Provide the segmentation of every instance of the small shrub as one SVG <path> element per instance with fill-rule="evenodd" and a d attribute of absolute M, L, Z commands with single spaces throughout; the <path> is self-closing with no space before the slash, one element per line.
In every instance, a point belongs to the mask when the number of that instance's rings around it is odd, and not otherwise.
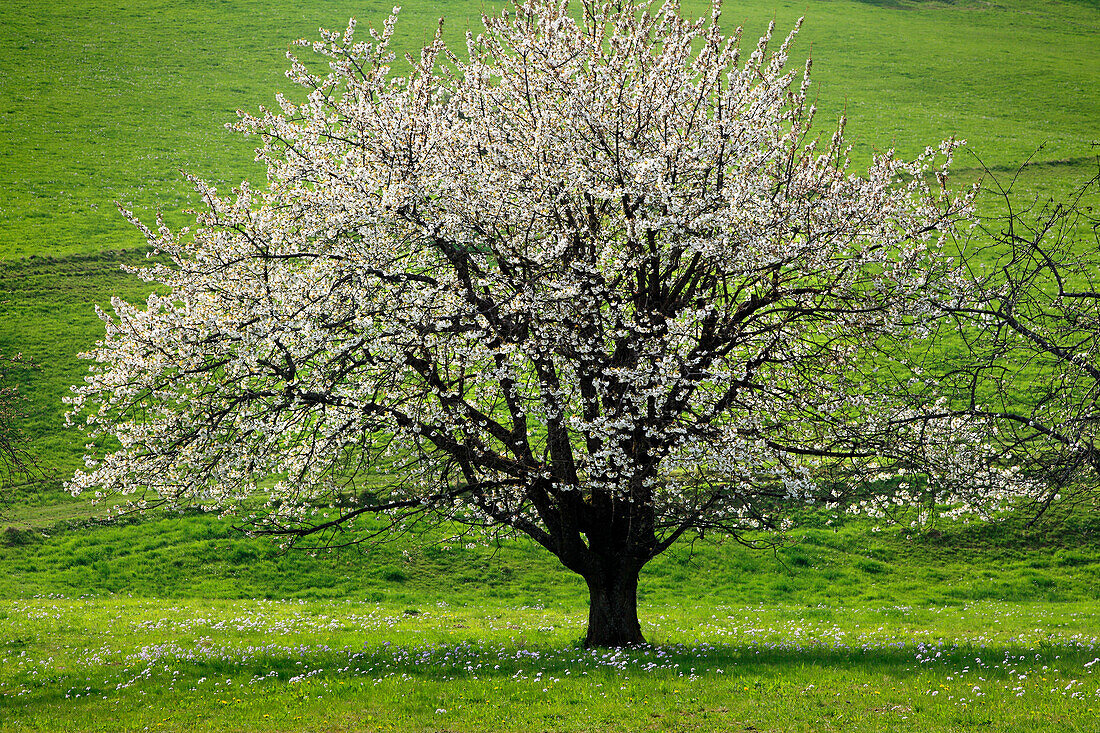
<path fill-rule="evenodd" d="M 24 546 L 32 543 L 39 539 L 33 531 L 21 529 L 13 526 L 6 526 L 0 536 L 0 544 L 10 547 Z"/>

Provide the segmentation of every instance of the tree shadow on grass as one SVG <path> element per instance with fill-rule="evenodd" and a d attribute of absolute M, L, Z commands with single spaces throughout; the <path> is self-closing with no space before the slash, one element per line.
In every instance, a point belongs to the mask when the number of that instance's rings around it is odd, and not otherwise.
<path fill-rule="evenodd" d="M 733 677 L 759 685 L 779 684 L 785 676 L 803 678 L 807 669 L 841 673 L 841 679 L 851 679 L 852 673 L 903 680 L 910 677 L 974 671 L 991 682 L 1044 669 L 1056 660 L 1060 669 L 1082 668 L 1096 657 L 1093 639 L 1087 643 L 1056 642 L 1033 645 L 922 644 L 918 641 L 871 643 L 849 646 L 816 643 L 660 645 L 618 650 L 586 650 L 579 646 L 533 647 L 499 644 L 462 643 L 415 646 L 382 645 L 357 651 L 269 645 L 240 649 L 184 649 L 167 644 L 155 653 L 131 656 L 124 662 L 82 667 L 70 681 L 65 674 L 50 674 L 44 679 L 0 679 L 0 687 L 11 689 L 22 684 L 28 691 L 8 698 L 12 707 L 29 713 L 39 706 L 61 704 L 75 691 L 91 699 L 116 697 L 133 688 L 136 694 L 208 694 L 232 696 L 234 689 L 283 685 L 288 690 L 301 683 L 381 682 L 388 679 L 463 684 L 475 680 L 497 681 L 507 679 L 544 684 L 548 679 L 592 682 L 601 680 L 662 681 L 689 677 L 714 680 Z M 237 688 L 221 686 L 232 679 Z"/>

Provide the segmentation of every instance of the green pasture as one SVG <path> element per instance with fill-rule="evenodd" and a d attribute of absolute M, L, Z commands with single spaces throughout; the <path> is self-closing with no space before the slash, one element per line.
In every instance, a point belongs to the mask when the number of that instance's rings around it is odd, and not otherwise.
<path fill-rule="evenodd" d="M 108 522 L 88 516 L 98 509 L 85 502 L 49 500 L 18 507 L 0 527 L 0 598 L 126 594 L 173 598 L 238 598 L 361 599 L 396 603 L 548 601 L 584 608 L 588 597 L 582 580 L 530 541 L 488 539 L 477 535 L 454 540 L 452 528 L 425 528 L 417 537 L 330 552 L 284 551 L 268 540 L 244 537 L 216 513 L 155 511 Z M 869 520 L 837 520 L 814 513 L 800 516 L 789 542 L 774 552 L 752 550 L 730 540 L 709 540 L 676 546 L 644 568 L 638 593 L 642 601 L 677 606 L 687 597 L 704 597 L 729 603 L 868 604 L 896 603 L 943 605 L 989 600 L 1019 602 L 1100 602 L 1100 515 L 1091 507 L 1059 514 L 1029 527 L 1026 518 L 1009 517 L 993 523 L 944 524 L 930 533 L 903 525 L 879 525 Z"/>
<path fill-rule="evenodd" d="M 239 108 L 255 110 L 290 88 L 283 76 L 288 41 L 344 25 L 352 14 L 363 24 L 381 21 L 391 4 L 369 0 L 301 0 L 167 3 L 156 0 L 11 0 L 0 9 L 0 354 L 24 353 L 39 365 L 15 373 L 30 414 L 22 426 L 54 480 L 0 511 L 0 731 L 481 731 L 485 730 L 1100 731 L 1100 525 L 1094 505 L 1030 526 L 1021 517 L 984 525 L 941 525 L 931 534 L 862 520 L 836 523 L 808 514 L 789 545 L 772 555 L 727 542 L 678 546 L 644 570 L 640 594 L 643 631 L 654 646 L 620 653 L 581 650 L 587 596 L 582 583 L 528 542 L 449 541 L 441 529 L 428 540 L 314 556 L 239 536 L 230 520 L 198 512 L 160 513 L 105 524 L 103 506 L 58 492 L 58 483 L 78 465 L 85 440 L 63 427 L 63 398 L 87 368 L 75 357 L 102 333 L 94 308 L 117 296 L 141 301 L 148 286 L 118 268 L 144 261 L 144 242 L 116 211 L 115 202 L 181 225 L 195 202 L 179 169 L 228 185 L 264 176 L 252 159 L 252 141 L 224 130 Z M 858 166 L 875 150 L 893 146 L 909 157 L 951 135 L 969 141 L 955 163 L 958 183 L 975 182 L 983 165 L 1004 178 L 1030 158 L 1017 187 L 1023 197 L 1063 196 L 1094 170 L 1100 131 L 1100 4 L 1094 1 L 729 0 L 723 23 L 745 25 L 746 46 L 775 18 L 780 32 L 807 15 L 794 58 L 812 52 L 822 134 L 844 113 Z M 447 15 L 446 36 L 455 42 L 494 3 L 405 1 L 396 41 L 399 52 L 415 50 Z M 685 11 L 702 15 L 710 3 L 690 1 Z"/>
<path fill-rule="evenodd" d="M 417 608 L 363 601 L 171 601 L 116 597 L 40 598 L 0 602 L 0 626 L 8 640 L 0 646 L 0 731 L 27 731 L 615 731 L 1094 731 L 1100 723 L 1100 636 L 1096 605 L 977 603 L 948 606 L 844 606 L 734 605 L 712 602 L 655 607 L 643 604 L 652 645 L 636 649 L 589 651 L 579 646 L 585 617 L 574 607 L 540 604 L 436 604 Z"/>
<path fill-rule="evenodd" d="M 178 170 L 229 184 L 263 175 L 252 161 L 252 143 L 223 129 L 239 110 L 272 104 L 275 91 L 287 91 L 285 54 L 292 39 L 315 37 L 317 27 L 342 28 L 353 14 L 363 23 L 380 23 L 392 3 L 373 0 L 306 0 L 166 3 L 153 0 L 12 1 L 0 8 L 0 181 L 5 194 L 0 210 L 0 259 L 90 252 L 141 245 L 140 238 L 115 212 L 114 201 L 148 212 L 160 207 L 177 222 L 179 211 L 194 201 Z M 927 2 L 915 0 L 727 1 L 723 23 L 744 26 L 749 47 L 773 17 L 781 34 L 803 13 L 807 18 L 794 58 L 812 54 L 822 129 L 828 130 L 842 111 L 848 115 L 858 158 L 892 145 L 908 156 L 951 135 L 964 138 L 987 165 L 1013 169 L 1043 145 L 1038 161 L 1058 161 L 1065 169 L 1050 172 L 1042 187 L 1057 192 L 1091 150 L 1100 133 L 1100 10 L 1095 3 L 1034 0 Z M 499 4 L 470 0 L 404 2 L 396 43 L 398 52 L 412 51 L 431 36 L 439 16 L 447 17 L 446 37 L 453 42 Z M 685 1 L 685 14 L 704 14 L 710 3 Z"/>
<path fill-rule="evenodd" d="M 228 186 L 245 178 L 262 179 L 263 172 L 252 160 L 253 141 L 225 130 L 237 111 L 272 103 L 277 90 L 293 93 L 283 75 L 290 40 L 315 36 L 317 26 L 342 28 L 352 14 L 363 24 L 381 22 L 390 3 L 309 0 L 161 3 L 150 0 L 46 2 L 17 1 L 0 5 L 0 311 L 0 352 L 26 354 L 41 367 L 16 374 L 31 409 L 25 428 L 45 464 L 62 476 L 78 465 L 83 439 L 62 429 L 63 397 L 86 368 L 75 357 L 102 333 L 92 306 L 107 305 L 112 294 L 141 300 L 147 288 L 117 271 L 120 261 L 139 262 L 142 238 L 115 210 L 116 201 L 151 219 L 159 209 L 176 226 L 189 221 L 185 209 L 196 204 L 180 169 Z M 803 13 L 807 19 L 793 56 L 813 55 L 820 130 L 828 135 L 840 114 L 847 114 L 857 164 L 873 150 L 894 146 L 908 157 L 953 134 L 970 142 L 955 164 L 959 183 L 976 181 L 980 162 L 1004 178 L 1030 157 L 1033 164 L 1016 185 L 1023 196 L 1063 196 L 1093 171 L 1100 124 L 1100 8 L 1096 3 L 1032 0 L 921 2 L 914 0 L 745 1 L 725 3 L 724 24 L 744 24 L 747 46 L 774 17 L 782 33 Z M 440 15 L 447 16 L 446 35 L 453 42 L 497 6 L 483 1 L 405 2 L 395 43 L 399 53 L 413 50 L 430 37 Z M 686 14 L 705 14 L 708 2 L 684 2 Z"/>
<path fill-rule="evenodd" d="M 414 540 L 312 555 L 241 537 L 216 514 L 155 512 L 109 523 L 89 517 L 87 503 L 42 501 L 19 506 L 0 538 L 0 731 L 518 731 L 523 730 L 874 731 L 893 730 L 1092 731 L 1100 720 L 1100 514 L 1088 506 L 1031 525 L 1021 516 L 987 524 L 941 524 L 933 531 L 807 514 L 787 545 L 770 554 L 719 540 L 680 545 L 644 569 L 639 596 L 643 629 L 650 646 L 636 650 L 588 652 L 581 648 L 587 605 L 584 584 L 529 541 L 454 538 L 442 527 Z"/>

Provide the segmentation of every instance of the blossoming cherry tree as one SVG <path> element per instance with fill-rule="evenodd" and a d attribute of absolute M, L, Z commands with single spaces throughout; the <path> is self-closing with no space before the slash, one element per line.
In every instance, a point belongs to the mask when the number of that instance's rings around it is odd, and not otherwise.
<path fill-rule="evenodd" d="M 710 18 L 686 21 L 675 3 L 587 2 L 574 15 L 563 1 L 530 0 L 489 18 L 460 55 L 437 38 L 397 77 L 388 48 L 397 14 L 366 34 L 324 32 L 311 49 L 329 63 L 320 75 L 292 56 L 291 76 L 307 93 L 239 120 L 238 129 L 259 137 L 269 183 L 223 195 L 196 179 L 205 206 L 193 231 L 141 228 L 162 259 L 139 272 L 159 289 L 141 306 L 115 301 L 87 383 L 75 389 L 74 411 L 115 446 L 74 477 L 71 487 L 140 494 L 144 501 L 219 508 L 243 515 L 253 531 L 339 544 L 369 537 L 379 514 L 397 526 L 428 516 L 528 536 L 587 581 L 591 598 L 587 645 L 615 646 L 643 642 L 635 601 L 640 569 L 687 533 L 725 532 L 748 541 L 747 533 L 781 530 L 792 507 L 836 499 L 839 484 L 821 477 L 884 474 L 907 462 L 894 447 L 904 409 L 877 380 L 905 350 L 891 347 L 924 331 L 926 285 L 954 278 L 939 241 L 970 203 L 937 185 L 954 145 L 950 142 L 910 163 L 884 152 L 858 175 L 850 172 L 842 129 L 823 141 L 811 135 L 810 66 L 786 69 L 794 32 L 774 49 L 771 29 L 743 59 L 737 34 L 722 33 L 717 3 Z"/>

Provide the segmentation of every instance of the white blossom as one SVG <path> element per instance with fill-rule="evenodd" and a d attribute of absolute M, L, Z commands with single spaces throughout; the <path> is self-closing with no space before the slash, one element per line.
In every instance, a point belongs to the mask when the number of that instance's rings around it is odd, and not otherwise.
<path fill-rule="evenodd" d="M 270 183 L 261 189 L 242 184 L 229 197 L 194 179 L 206 205 L 193 232 L 141 227 L 153 248 L 170 259 L 137 271 L 159 289 L 142 307 L 115 300 L 89 376 L 71 400 L 95 439 L 112 439 L 69 484 L 74 493 L 93 486 L 124 493 L 151 491 L 172 504 L 253 509 L 259 528 L 335 532 L 339 522 L 311 515 L 329 503 L 349 522 L 362 509 L 390 508 L 397 520 L 429 509 L 456 520 L 524 531 L 583 574 L 610 550 L 640 566 L 686 531 L 782 529 L 789 508 L 826 499 L 839 489 L 824 478 L 900 471 L 906 409 L 880 384 L 904 365 L 905 344 L 928 331 L 927 284 L 957 277 L 941 241 L 970 210 L 970 199 L 925 182 L 944 173 L 957 143 L 949 140 L 909 163 L 882 152 L 861 173 L 851 171 L 842 120 L 829 140 L 813 137 L 809 62 L 793 71 L 787 65 L 798 27 L 776 49 L 771 29 L 742 61 L 738 32 L 723 36 L 717 18 L 685 21 L 675 4 L 586 3 L 576 19 L 561 2 L 531 0 L 488 18 L 460 56 L 435 37 L 401 78 L 390 71 L 394 16 L 362 39 L 354 27 L 300 44 L 329 62 L 320 75 L 292 55 L 289 75 L 307 94 L 255 115 L 241 113 L 236 129 L 258 136 Z M 958 468 L 958 442 L 917 441 Z M 953 497 L 966 506 L 976 500 L 960 488 Z"/>

